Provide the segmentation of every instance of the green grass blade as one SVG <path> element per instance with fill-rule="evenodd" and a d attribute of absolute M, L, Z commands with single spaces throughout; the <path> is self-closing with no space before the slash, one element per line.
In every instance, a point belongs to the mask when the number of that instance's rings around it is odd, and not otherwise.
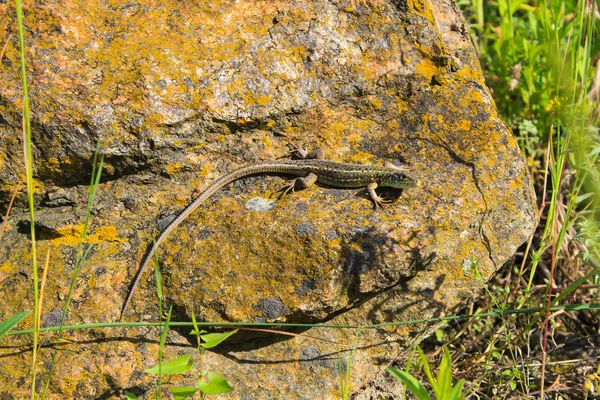
<path fill-rule="evenodd" d="M 162 315 L 163 311 L 163 306 L 164 300 L 162 286 L 162 279 L 158 257 L 158 251 L 154 251 L 154 271 L 155 275 L 156 287 L 158 301 L 159 311 L 159 315 Z M 154 247 L 156 244 L 154 242 Z"/>
<path fill-rule="evenodd" d="M 425 387 L 414 377 L 410 374 L 402 370 L 392 367 L 388 367 L 386 370 L 393 376 L 400 381 L 410 390 L 412 394 L 420 400 L 432 400 L 428 393 Z"/>
<path fill-rule="evenodd" d="M 124 393 L 127 400 L 137 400 L 138 398 L 137 396 L 130 392 L 126 391 Z"/>
<path fill-rule="evenodd" d="M 451 390 L 448 397 L 447 398 L 451 400 L 462 400 L 464 397 L 462 391 L 465 381 L 466 380 L 462 379 L 457 382 L 457 383 Z"/>
<path fill-rule="evenodd" d="M 29 313 L 30 312 L 22 312 L 20 313 L 8 318 L 0 323 L 0 338 L 1 338 L 5 335 L 14 327 L 20 323 Z"/>
<path fill-rule="evenodd" d="M 34 193 L 32 148 L 30 116 L 29 101 L 26 70 L 22 3 L 21 0 L 16 0 L 16 9 L 20 52 L 21 70 L 23 101 L 23 120 L 24 142 L 24 154 L 30 222 L 31 248 L 32 271 L 34 296 L 33 340 L 32 353 L 32 367 L 31 398 L 34 399 L 36 391 L 36 371 L 37 355 L 39 332 L 39 294 L 36 249 L 35 220 Z"/>

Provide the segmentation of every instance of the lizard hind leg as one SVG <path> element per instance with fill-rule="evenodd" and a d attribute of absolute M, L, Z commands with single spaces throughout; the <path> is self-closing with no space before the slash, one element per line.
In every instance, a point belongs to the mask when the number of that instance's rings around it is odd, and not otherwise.
<path fill-rule="evenodd" d="M 398 171 L 406 171 L 410 172 L 414 169 L 412 167 L 404 165 L 403 166 L 399 166 L 392 163 L 388 161 L 389 162 L 385 162 L 385 167 L 394 169 Z"/>
<path fill-rule="evenodd" d="M 293 180 L 292 182 L 281 187 L 277 192 L 282 192 L 278 197 L 278 199 L 282 197 L 292 190 L 292 192 L 296 189 L 302 190 L 307 188 L 313 185 L 318 179 L 317 175 L 313 173 L 309 173 L 306 177 L 299 177 Z"/>
<path fill-rule="evenodd" d="M 302 148 L 288 143 L 288 147 L 290 151 L 288 155 L 301 159 L 316 159 L 320 160 L 325 159 L 325 153 L 324 149 L 320 147 L 310 152 Z"/>

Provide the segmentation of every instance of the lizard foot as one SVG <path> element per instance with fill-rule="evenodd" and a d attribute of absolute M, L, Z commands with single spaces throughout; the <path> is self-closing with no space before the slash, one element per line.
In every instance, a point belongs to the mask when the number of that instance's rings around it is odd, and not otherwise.
<path fill-rule="evenodd" d="M 392 200 L 378 196 L 375 197 L 377 198 L 373 198 L 374 207 L 375 209 L 380 208 L 385 208 L 389 206 L 392 202 Z"/>
<path fill-rule="evenodd" d="M 325 158 L 325 153 L 323 148 L 319 148 L 310 152 L 304 149 L 290 143 L 286 143 L 289 150 L 288 156 L 300 159 L 317 159 L 321 160 Z"/>

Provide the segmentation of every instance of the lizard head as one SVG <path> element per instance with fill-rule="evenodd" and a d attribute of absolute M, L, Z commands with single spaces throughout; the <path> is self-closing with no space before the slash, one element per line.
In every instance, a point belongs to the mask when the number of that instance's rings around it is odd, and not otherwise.
<path fill-rule="evenodd" d="M 420 182 L 417 180 L 410 177 L 406 175 L 402 172 L 395 172 L 383 179 L 380 185 L 384 187 L 389 187 L 399 189 L 420 186 Z"/>

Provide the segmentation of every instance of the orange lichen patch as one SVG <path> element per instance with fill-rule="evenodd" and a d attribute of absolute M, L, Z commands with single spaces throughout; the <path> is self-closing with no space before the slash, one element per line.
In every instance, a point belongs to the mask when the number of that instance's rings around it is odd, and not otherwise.
<path fill-rule="evenodd" d="M 99 243 L 108 242 L 125 243 L 127 239 L 120 238 L 114 226 L 112 225 L 107 225 L 105 226 L 101 226 L 94 228 L 92 234 L 88 238 L 88 243 Z"/>
<path fill-rule="evenodd" d="M 474 68 L 469 65 L 464 65 L 459 69 L 458 69 L 454 75 L 456 79 L 460 81 L 467 82 L 475 81 L 481 84 L 481 85 L 485 85 L 485 79 L 482 72 L 479 68 Z"/>
<path fill-rule="evenodd" d="M 454 125 L 454 129 L 468 131 L 471 129 L 471 121 L 466 119 L 459 119 Z"/>
<path fill-rule="evenodd" d="M 432 60 L 428 59 L 422 59 L 415 67 L 416 72 L 419 73 L 425 77 L 425 79 L 429 80 L 439 72 L 438 68 Z"/>
<path fill-rule="evenodd" d="M 84 226 L 82 223 L 77 225 L 70 225 L 62 227 L 57 230 L 60 236 L 56 238 L 51 240 L 52 246 L 60 246 L 62 245 L 75 246 L 79 243 Z"/>
<path fill-rule="evenodd" d="M 365 164 L 372 163 L 373 158 L 374 158 L 373 154 L 361 152 L 357 152 L 352 155 L 350 162 L 355 163 L 361 164 L 361 163 Z"/>
<path fill-rule="evenodd" d="M 212 165 L 209 163 L 207 163 L 203 165 L 199 173 L 199 176 L 204 178 L 208 177 L 212 169 Z"/>
<path fill-rule="evenodd" d="M 461 96 L 458 100 L 460 106 L 471 109 L 472 108 L 481 106 L 484 101 L 482 93 L 478 91 L 469 91 L 465 96 Z"/>
<path fill-rule="evenodd" d="M 79 164 L 72 159 L 68 157 L 63 158 L 59 159 L 55 157 L 50 157 L 47 159 L 43 159 L 38 161 L 42 169 L 46 169 L 52 173 L 59 173 L 72 170 L 74 168 L 78 168 Z M 58 146 L 59 145 L 58 141 L 54 143 Z"/>
<path fill-rule="evenodd" d="M 396 99 L 397 110 L 398 114 L 402 115 L 405 111 L 409 110 L 409 104 L 405 101 L 399 98 Z"/>
<path fill-rule="evenodd" d="M 425 18 L 431 25 L 431 26 L 435 26 L 436 22 L 435 18 L 427 0 L 408 0 L 407 3 L 407 8 L 415 11 L 421 16 Z"/>
<path fill-rule="evenodd" d="M 262 95 L 264 96 L 259 96 L 257 100 L 258 104 L 263 106 L 268 104 L 272 99 L 272 96 Z"/>
<path fill-rule="evenodd" d="M 176 174 L 177 173 L 181 171 L 184 167 L 183 163 L 178 161 L 179 162 L 175 162 L 168 164 L 165 168 L 166 172 L 170 175 Z"/>
<path fill-rule="evenodd" d="M 376 109 L 380 109 L 382 106 L 381 100 L 375 97 L 371 97 L 370 100 L 370 104 Z"/>
<path fill-rule="evenodd" d="M 176 196 L 170 199 L 170 205 L 180 209 L 184 208 L 189 202 L 189 197 L 184 194 L 177 193 Z"/>
<path fill-rule="evenodd" d="M 0 265 L 0 284 L 2 284 L 7 277 L 12 275 L 18 272 L 20 267 L 16 264 L 7 261 L 1 264 Z"/>
<path fill-rule="evenodd" d="M 263 135 L 261 140 L 263 145 L 264 145 L 265 151 L 267 154 L 271 154 L 274 146 L 274 144 L 270 135 Z"/>
<path fill-rule="evenodd" d="M 387 132 L 390 134 L 395 135 L 397 134 L 399 129 L 400 129 L 400 125 L 397 119 L 393 119 L 389 121 L 386 128 L 386 132 Z"/>
<path fill-rule="evenodd" d="M 60 246 L 64 245 L 71 246 L 75 246 L 79 244 L 84 226 L 82 223 L 77 225 L 70 225 L 62 227 L 56 231 L 60 236 L 54 239 L 50 239 L 50 243 L 54 246 Z M 84 239 L 84 243 L 93 243 L 116 242 L 121 243 L 126 240 L 119 237 L 114 226 L 110 225 L 108 226 L 101 226 L 93 228 L 91 234 L 88 230 L 88 234 Z"/>
<path fill-rule="evenodd" d="M 322 129 L 323 134 L 326 138 L 326 141 L 334 141 L 340 143 L 346 143 L 349 145 L 359 143 L 367 132 L 373 132 L 377 127 L 376 122 L 364 119 L 360 119 L 349 116 L 344 116 L 344 119 L 335 119 L 335 115 L 330 115 L 326 117 L 325 123 Z M 327 118 L 332 118 L 331 122 L 327 124 Z"/>

